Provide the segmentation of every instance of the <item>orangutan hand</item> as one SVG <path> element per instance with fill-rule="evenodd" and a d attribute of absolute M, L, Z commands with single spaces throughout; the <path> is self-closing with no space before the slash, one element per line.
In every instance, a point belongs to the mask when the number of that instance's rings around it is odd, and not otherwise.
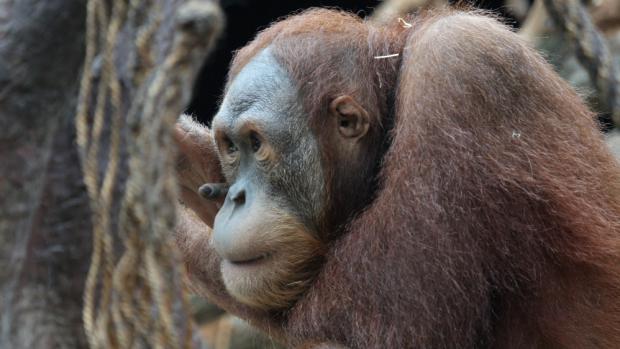
<path fill-rule="evenodd" d="M 224 198 L 212 199 L 203 198 L 198 192 L 199 187 L 206 183 L 221 183 L 226 182 L 222 174 L 216 147 L 210 129 L 193 120 L 190 116 L 182 115 L 176 125 L 174 131 L 174 138 L 178 146 L 179 153 L 177 160 L 176 169 L 180 187 L 180 193 L 182 202 L 196 213 L 208 226 L 212 227 L 215 216 L 220 208 Z"/>

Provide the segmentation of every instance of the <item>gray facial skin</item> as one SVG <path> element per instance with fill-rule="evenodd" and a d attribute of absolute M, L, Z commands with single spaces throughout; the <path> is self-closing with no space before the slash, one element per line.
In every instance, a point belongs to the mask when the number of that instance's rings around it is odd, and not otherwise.
<path fill-rule="evenodd" d="M 224 260 L 241 263 L 251 261 L 273 253 L 268 246 L 263 246 L 261 240 L 269 240 L 270 218 L 280 215 L 292 216 L 309 231 L 316 232 L 325 198 L 324 181 L 317 142 L 308 125 L 308 119 L 300 104 L 297 89 L 284 69 L 267 48 L 252 59 L 234 79 L 213 122 L 213 129 L 218 145 L 223 170 L 230 187 L 225 202 L 215 218 L 213 237 L 213 243 L 216 250 Z M 274 155 L 269 162 L 258 160 L 248 131 L 248 125 L 256 129 L 262 147 L 270 147 Z M 222 139 L 224 134 L 230 143 Z"/>

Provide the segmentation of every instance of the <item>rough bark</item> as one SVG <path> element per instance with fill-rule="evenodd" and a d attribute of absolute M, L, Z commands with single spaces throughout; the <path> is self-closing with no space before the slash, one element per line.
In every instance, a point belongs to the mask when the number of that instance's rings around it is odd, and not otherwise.
<path fill-rule="evenodd" d="M 87 199 L 81 180 L 76 151 L 72 141 L 74 108 L 79 74 L 83 57 L 83 43 L 85 2 L 78 0 L 0 0 L 0 347 L 5 348 L 74 348 L 84 345 L 81 321 L 81 293 L 90 249 Z"/>

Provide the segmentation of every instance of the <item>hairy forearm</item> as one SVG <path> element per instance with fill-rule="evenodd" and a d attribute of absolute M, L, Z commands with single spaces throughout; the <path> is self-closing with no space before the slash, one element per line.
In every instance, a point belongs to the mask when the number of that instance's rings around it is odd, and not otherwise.
<path fill-rule="evenodd" d="M 227 292 L 221 277 L 220 268 L 221 260 L 209 242 L 212 229 L 202 221 L 191 210 L 179 205 L 177 212 L 178 221 L 175 233 L 175 240 L 182 254 L 190 277 L 192 289 L 200 295 L 205 297 L 227 311 L 240 317 L 259 329 L 264 331 L 276 339 L 284 341 L 281 322 L 275 319 L 270 313 L 260 310 L 254 309 L 235 300 Z"/>

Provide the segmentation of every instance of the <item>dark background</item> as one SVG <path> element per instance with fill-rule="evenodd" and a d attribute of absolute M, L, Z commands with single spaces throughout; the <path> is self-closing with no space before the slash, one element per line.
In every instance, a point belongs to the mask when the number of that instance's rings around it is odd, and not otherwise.
<path fill-rule="evenodd" d="M 282 17 L 310 7 L 335 7 L 357 13 L 363 17 L 372 13 L 373 9 L 379 5 L 382 1 L 354 0 L 326 1 L 290 0 L 264 0 L 260 1 L 242 0 L 222 0 L 221 4 L 226 16 L 226 28 L 215 49 L 203 67 L 196 81 L 193 97 L 186 112 L 194 116 L 205 124 L 209 124 L 218 107 L 229 63 L 235 50 L 240 48 L 253 39 L 258 31 L 265 28 L 274 21 Z M 508 18 L 508 22 L 517 27 L 519 23 L 506 12 L 503 0 L 485 0 L 472 3 L 476 7 L 493 10 Z"/>

